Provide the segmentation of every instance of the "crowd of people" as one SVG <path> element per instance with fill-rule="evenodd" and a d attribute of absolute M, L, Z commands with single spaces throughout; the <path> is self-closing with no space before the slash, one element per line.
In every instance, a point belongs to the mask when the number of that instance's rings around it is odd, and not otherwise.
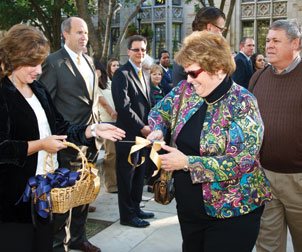
<path fill-rule="evenodd" d="M 90 163 L 95 164 L 101 146 L 105 149 L 104 160 L 100 167 L 106 193 L 117 193 L 120 218 L 120 224 L 142 229 L 150 225 L 149 219 L 154 217 L 154 213 L 144 211 L 140 208 L 144 184 L 149 181 L 154 169 L 147 148 L 140 152 L 147 160 L 136 167 L 139 157 L 129 163 L 128 156 L 137 136 L 153 141 L 170 138 L 175 148 L 163 143 L 160 157 L 162 169 L 173 173 L 177 211 L 183 241 L 182 250 L 186 252 L 205 251 L 251 252 L 256 245 L 257 252 L 285 252 L 287 231 L 289 227 L 295 252 L 302 251 L 302 179 L 301 110 L 302 94 L 300 86 L 302 65 L 300 54 L 302 36 L 299 24 L 292 20 L 277 20 L 270 25 L 266 40 L 266 55 L 256 52 L 253 37 L 243 37 L 240 41 L 240 52 L 235 54 L 222 34 L 225 28 L 225 14 L 215 7 L 204 7 L 198 11 L 192 24 L 192 33 L 184 39 L 181 49 L 175 55 L 172 69 L 170 52 L 166 50 L 159 51 L 157 61 L 146 54 L 148 40 L 139 34 L 129 38 L 127 44 L 128 61 L 121 65 L 118 59 L 110 59 L 106 66 L 87 55 L 88 30 L 86 22 L 78 17 L 70 17 L 64 20 L 61 27 L 64 45 L 59 51 L 49 54 L 49 44 L 41 32 L 31 26 L 22 24 L 14 25 L 0 42 L 0 197 L 0 250 L 34 252 L 75 249 L 82 251 L 97 252 L 102 250 L 87 240 L 85 229 L 88 213 L 96 208 L 86 205 L 73 208 L 71 214 L 54 214 L 52 219 L 33 215 L 33 205 L 29 202 L 18 202 L 24 191 L 29 178 L 43 173 L 43 163 L 47 153 L 53 153 L 54 168 L 64 167 L 76 172 L 82 163 L 77 151 L 68 148 L 61 142 L 70 141 L 79 146 Z"/>

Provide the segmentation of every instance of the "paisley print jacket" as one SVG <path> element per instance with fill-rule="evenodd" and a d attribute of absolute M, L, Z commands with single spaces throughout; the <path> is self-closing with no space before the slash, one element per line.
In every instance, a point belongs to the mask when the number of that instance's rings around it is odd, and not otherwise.
<path fill-rule="evenodd" d="M 205 209 L 208 215 L 218 218 L 227 218 L 246 214 L 261 206 L 272 199 L 270 187 L 259 161 L 259 153 L 263 138 L 264 126 L 258 108 L 256 99 L 249 91 L 234 83 L 233 83 L 229 91 L 219 100 L 216 103 L 208 105 L 205 120 L 203 124 L 198 126 L 202 128 L 200 143 L 200 156 L 189 156 L 189 167 L 191 178 L 193 183 L 202 183 L 204 203 Z M 149 112 L 149 124 L 152 130 L 162 130 L 164 133 L 171 123 L 175 121 L 176 112 L 178 108 L 180 94 L 184 86 L 185 80 L 176 87 Z M 179 115 L 172 130 L 173 140 L 175 142 L 182 127 L 202 105 L 204 101 L 203 98 L 196 94 L 193 86 L 190 83 L 186 88 Z"/>

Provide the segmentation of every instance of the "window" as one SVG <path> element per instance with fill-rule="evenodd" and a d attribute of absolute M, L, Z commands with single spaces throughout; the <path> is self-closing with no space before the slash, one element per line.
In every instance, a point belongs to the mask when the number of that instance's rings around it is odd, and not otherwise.
<path fill-rule="evenodd" d="M 257 20 L 257 52 L 262 53 L 264 56 L 265 54 L 266 36 L 267 36 L 269 29 L 269 20 Z"/>
<path fill-rule="evenodd" d="M 178 51 L 181 45 L 181 24 L 173 24 L 172 27 L 172 42 L 173 46 L 172 49 L 172 53 L 173 59 L 175 54 Z"/>
<path fill-rule="evenodd" d="M 165 0 L 155 0 L 155 5 L 165 5 Z"/>
<path fill-rule="evenodd" d="M 158 58 L 158 55 L 160 51 L 166 48 L 165 28 L 165 24 L 155 24 L 155 58 Z"/>
<path fill-rule="evenodd" d="M 172 0 L 172 5 L 179 5 L 180 7 L 181 3 L 181 0 Z"/>
<path fill-rule="evenodd" d="M 118 28 L 112 28 L 111 31 L 111 38 L 110 53 L 112 54 L 114 52 L 116 44 L 120 35 L 120 29 Z"/>
<path fill-rule="evenodd" d="M 242 37 L 249 37 L 253 38 L 254 36 L 254 21 L 245 21 L 243 22 L 242 23 Z"/>

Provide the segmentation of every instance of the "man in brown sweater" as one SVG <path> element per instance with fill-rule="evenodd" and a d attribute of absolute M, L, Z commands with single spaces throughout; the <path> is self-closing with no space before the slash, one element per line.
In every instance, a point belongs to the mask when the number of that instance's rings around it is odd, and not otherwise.
<path fill-rule="evenodd" d="M 289 228 L 292 238 L 294 251 L 302 251 L 302 86 L 302 63 L 299 55 L 301 44 L 301 33 L 299 29 L 299 25 L 294 21 L 288 20 L 278 20 L 271 25 L 266 40 L 266 51 L 268 60 L 272 65 L 266 69 L 258 71 L 252 78 L 249 84 L 249 88 L 257 98 L 261 115 L 263 119 L 265 128 L 263 145 L 260 154 L 260 160 L 272 188 L 274 200 L 266 204 L 264 212 L 261 220 L 261 227 L 256 246 L 258 252 L 286 252 L 287 228 Z"/>

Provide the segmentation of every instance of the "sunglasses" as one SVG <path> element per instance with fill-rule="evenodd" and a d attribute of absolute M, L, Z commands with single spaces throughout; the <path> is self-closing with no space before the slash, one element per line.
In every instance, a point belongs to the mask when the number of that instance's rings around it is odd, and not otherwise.
<path fill-rule="evenodd" d="M 194 71 L 189 71 L 185 73 L 190 76 L 191 78 L 195 78 L 194 79 L 198 77 L 200 73 L 204 71 L 203 69 L 201 69 Z"/>
<path fill-rule="evenodd" d="M 221 31 L 219 32 L 224 32 L 226 29 L 226 27 L 224 27 L 222 28 L 212 23 L 210 23 Z"/>
<path fill-rule="evenodd" d="M 131 48 L 133 49 L 128 49 L 137 53 L 140 51 L 142 52 L 146 52 L 146 49 L 142 48 L 143 49 L 135 48 Z"/>

